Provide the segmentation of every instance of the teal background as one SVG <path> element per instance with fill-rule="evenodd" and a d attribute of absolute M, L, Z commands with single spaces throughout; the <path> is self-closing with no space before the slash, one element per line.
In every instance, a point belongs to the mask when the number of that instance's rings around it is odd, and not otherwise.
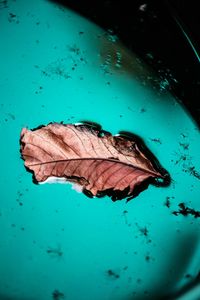
<path fill-rule="evenodd" d="M 178 203 L 183 202 L 190 207 L 200 210 L 199 196 L 200 184 L 199 178 L 190 172 L 190 167 L 194 166 L 197 173 L 200 172 L 199 154 L 200 140 L 199 132 L 194 122 L 174 96 L 167 92 L 168 83 L 159 81 L 140 59 L 123 47 L 114 35 L 105 32 L 90 22 L 70 11 L 44 0 L 29 1 L 21 0 L 0 1 L 0 135 L 1 139 L 0 156 L 1 173 L 0 184 L 0 300 L 42 300 L 53 299 L 53 291 L 58 290 L 61 294 L 57 299 L 84 300 L 108 300 L 155 299 L 179 289 L 193 279 L 199 271 L 200 256 L 199 247 L 199 220 L 192 217 L 175 216 L 171 213 L 178 208 Z M 33 128 L 53 121 L 69 123 L 79 122 L 81 120 L 90 120 L 101 124 L 103 128 L 115 134 L 122 130 L 129 131 L 139 135 L 165 168 L 169 171 L 173 180 L 171 185 L 165 189 L 151 186 L 137 197 L 128 203 L 124 200 L 113 202 L 108 197 L 90 199 L 72 189 L 70 185 L 55 184 L 33 185 L 30 173 L 27 173 L 20 158 L 19 147 L 20 130 L 24 127 Z M 166 197 L 170 197 L 171 207 L 166 207 Z M 114 275 L 108 275 L 111 269 Z"/>

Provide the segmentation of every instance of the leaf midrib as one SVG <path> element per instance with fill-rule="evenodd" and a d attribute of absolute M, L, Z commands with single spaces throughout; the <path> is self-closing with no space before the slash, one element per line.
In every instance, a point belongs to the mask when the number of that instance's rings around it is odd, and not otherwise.
<path fill-rule="evenodd" d="M 143 168 L 136 166 L 133 164 L 129 164 L 125 162 L 121 161 L 117 159 L 101 158 L 94 158 L 90 157 L 86 158 L 78 158 L 66 159 L 50 161 L 37 163 L 35 164 L 31 164 L 27 166 L 30 167 L 35 166 L 48 164 L 53 163 L 65 162 L 69 161 L 86 160 L 100 160 L 113 162 L 123 164 L 123 165 L 131 167 L 142 171 L 146 173 L 148 173 L 157 177 L 163 178 L 165 177 L 160 174 L 161 173 L 157 173 L 153 171 L 147 170 Z"/>

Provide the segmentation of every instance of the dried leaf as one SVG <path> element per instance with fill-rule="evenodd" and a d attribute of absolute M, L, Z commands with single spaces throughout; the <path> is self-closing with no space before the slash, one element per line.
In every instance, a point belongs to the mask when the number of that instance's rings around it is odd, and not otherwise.
<path fill-rule="evenodd" d="M 33 172 L 35 181 L 41 183 L 49 181 L 58 182 L 65 181 L 76 183 L 89 197 L 107 195 L 112 196 L 112 200 L 121 199 L 127 197 L 132 198 L 138 194 L 141 190 L 147 187 L 150 181 L 155 183 L 157 178 L 158 185 L 166 185 L 169 181 L 169 177 L 167 172 L 160 167 L 153 155 L 149 153 L 150 160 L 145 153 L 145 148 L 141 141 L 133 135 L 128 134 L 124 132 L 116 136 L 112 136 L 109 132 L 103 131 L 100 127 L 89 124 L 78 124 L 80 125 L 51 123 L 49 125 L 39 127 L 33 130 L 22 129 L 20 141 L 22 158 L 25 160 L 25 165 L 28 170 Z"/>

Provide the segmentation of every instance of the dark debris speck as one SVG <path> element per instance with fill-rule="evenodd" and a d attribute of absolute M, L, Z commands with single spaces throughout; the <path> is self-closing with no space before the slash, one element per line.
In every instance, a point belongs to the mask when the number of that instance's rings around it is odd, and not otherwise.
<path fill-rule="evenodd" d="M 144 227 L 139 228 L 140 231 L 142 235 L 146 236 L 147 237 L 149 232 L 146 226 Z"/>
<path fill-rule="evenodd" d="M 52 299 L 55 300 L 59 300 L 64 299 L 64 293 L 60 292 L 59 290 L 55 289 L 52 293 Z"/>
<path fill-rule="evenodd" d="M 165 207 L 170 208 L 171 206 L 171 199 L 174 199 L 173 195 L 172 197 L 167 196 L 165 202 L 164 201 L 164 206 L 167 206 Z"/>
<path fill-rule="evenodd" d="M 145 256 L 145 260 L 146 262 L 150 262 L 150 261 L 154 260 L 149 254 L 148 252 Z"/>
<path fill-rule="evenodd" d="M 162 144 L 161 140 L 159 139 L 161 138 L 150 138 L 151 141 L 159 144 Z"/>
<path fill-rule="evenodd" d="M 195 209 L 187 207 L 184 203 L 181 203 L 177 206 L 179 206 L 179 210 L 177 211 L 173 211 L 173 214 L 176 216 L 181 215 L 186 216 L 191 215 L 195 217 L 193 218 L 199 218 L 200 216 L 200 211 L 196 211 Z"/>
<path fill-rule="evenodd" d="M 140 113 L 145 113 L 147 110 L 145 108 L 141 108 L 140 111 Z"/>
<path fill-rule="evenodd" d="M 49 247 L 46 251 L 46 253 L 49 254 L 50 257 L 55 258 L 61 258 L 63 256 L 63 252 L 60 246 L 59 246 L 55 248 Z"/>
<path fill-rule="evenodd" d="M 184 138 L 188 137 L 187 136 L 186 134 L 182 133 L 181 132 L 181 137 Z"/>
<path fill-rule="evenodd" d="M 200 180 L 200 173 L 196 170 L 194 166 L 189 166 L 183 170 L 185 170 L 185 172 L 186 172 Z"/>
<path fill-rule="evenodd" d="M 63 59 L 59 59 L 49 64 L 45 69 L 41 69 L 40 68 L 38 65 L 35 65 L 35 68 L 39 69 L 44 76 L 52 79 L 56 76 L 60 78 L 68 79 L 71 78 L 67 70 L 66 62 L 63 62 Z"/>
<path fill-rule="evenodd" d="M 80 55 L 80 48 L 74 44 L 75 45 L 71 46 L 68 47 L 70 51 L 76 54 L 76 55 Z"/>
<path fill-rule="evenodd" d="M 170 199 L 170 197 L 166 197 L 166 200 L 164 205 L 169 208 L 170 208 L 171 204 Z"/>
<path fill-rule="evenodd" d="M 9 13 L 8 18 L 8 22 L 11 23 L 19 24 L 19 19 L 17 15 L 12 13 Z"/>
<path fill-rule="evenodd" d="M 189 148 L 189 143 L 179 143 L 179 144 L 184 150 L 188 150 Z"/>
<path fill-rule="evenodd" d="M 129 225 L 128 222 L 127 216 L 128 212 L 129 211 L 125 210 L 123 212 L 123 216 L 125 220 L 125 224 Z"/>
<path fill-rule="evenodd" d="M 110 278 L 116 279 L 121 278 L 119 277 L 121 276 L 112 270 L 110 269 L 106 271 L 107 276 L 112 277 Z"/>
<path fill-rule="evenodd" d="M 143 227 L 139 226 L 136 222 L 135 224 L 138 229 L 140 233 L 140 235 L 144 236 L 146 239 L 146 243 L 151 243 L 152 241 L 149 237 L 149 231 L 147 227 L 145 226 Z M 137 236 L 134 237 L 137 238 Z"/>
<path fill-rule="evenodd" d="M 19 191 L 17 191 L 18 196 L 21 197 L 23 196 L 23 193 Z"/>

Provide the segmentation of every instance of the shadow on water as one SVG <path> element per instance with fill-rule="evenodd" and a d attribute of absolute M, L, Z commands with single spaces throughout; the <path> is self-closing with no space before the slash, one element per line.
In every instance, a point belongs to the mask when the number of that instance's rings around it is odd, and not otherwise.
<path fill-rule="evenodd" d="M 156 284 L 153 285 L 149 291 L 149 294 L 143 294 L 145 293 L 137 294 L 123 298 L 126 300 L 169 300 L 174 298 L 178 293 L 176 289 L 177 284 L 182 280 L 183 280 L 191 261 L 195 254 L 197 250 L 199 242 L 198 236 L 195 233 L 185 234 L 185 235 L 178 240 L 176 245 L 174 245 L 174 250 L 171 257 L 165 257 L 165 265 L 163 265 L 163 271 L 162 275 L 166 273 L 166 277 L 158 275 Z"/>

